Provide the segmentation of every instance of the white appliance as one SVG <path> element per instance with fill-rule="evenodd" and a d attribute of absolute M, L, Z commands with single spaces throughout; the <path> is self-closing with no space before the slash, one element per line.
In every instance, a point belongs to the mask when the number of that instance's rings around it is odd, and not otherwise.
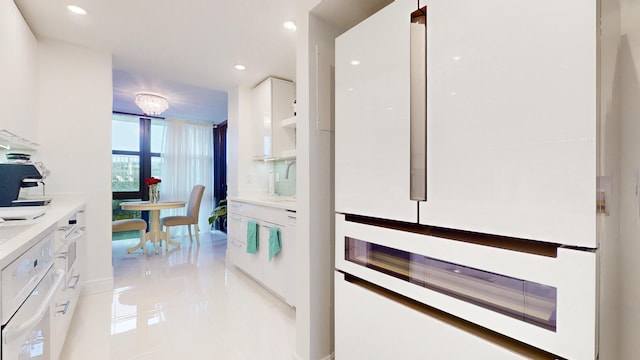
<path fill-rule="evenodd" d="M 1 356 L 2 360 L 29 359 L 54 359 L 52 352 L 52 341 L 53 333 L 51 323 L 51 306 L 58 288 L 62 285 L 64 278 L 64 270 L 53 270 L 54 238 L 53 227 L 42 234 L 35 245 L 1 271 L 1 287 L 2 291 L 1 302 L 2 331 Z"/>
<path fill-rule="evenodd" d="M 497 342 L 529 346 L 555 357 L 594 359 L 598 353 L 598 270 L 608 203 L 614 196 L 607 155 L 614 144 L 604 135 L 607 90 L 614 73 L 604 67 L 607 16 L 601 12 L 609 0 L 520 2 L 455 0 L 431 1 L 396 0 L 336 39 L 335 204 L 336 214 L 336 313 L 347 314 L 360 308 L 349 296 L 353 285 L 363 281 L 477 326 L 475 339 L 489 332 L 504 337 L 500 341 L 488 340 L 487 348 L 502 348 Z M 336 321 L 336 359 L 365 343 L 384 344 L 384 332 L 377 338 L 345 331 L 347 321 Z M 526 314 L 533 299 L 546 305 L 537 321 Z M 468 331 L 452 332 L 448 342 L 468 338 Z M 424 25 L 410 22 L 424 10 Z"/>

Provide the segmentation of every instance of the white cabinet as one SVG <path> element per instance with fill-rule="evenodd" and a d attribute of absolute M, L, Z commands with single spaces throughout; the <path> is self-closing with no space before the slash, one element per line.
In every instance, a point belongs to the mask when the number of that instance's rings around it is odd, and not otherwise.
<path fill-rule="evenodd" d="M 85 230 L 85 225 L 84 210 L 80 210 L 74 214 L 59 221 L 56 236 L 56 252 L 55 267 L 65 271 L 65 279 L 62 286 L 57 293 L 52 308 L 52 324 L 53 332 L 52 351 L 56 360 L 62 350 L 74 314 L 77 307 L 82 289 L 83 281 L 82 273 L 84 258 L 79 255 L 84 253 L 83 249 L 85 242 L 84 234 Z"/>
<path fill-rule="evenodd" d="M 335 160 L 335 210 L 339 212 L 411 222 L 418 222 L 417 203 L 410 200 L 409 95 L 409 17 L 415 2 L 395 1 L 336 39 Z"/>
<path fill-rule="evenodd" d="M 0 55 L 0 79 L 0 96 L 3 100 L 3 104 L 0 108 L 0 119 L 2 119 L 2 129 L 6 129 L 19 136 L 37 142 L 38 77 L 38 42 L 23 18 L 20 12 L 13 1 L 0 1 Z M 0 144 L 6 145 L 1 137 Z"/>
<path fill-rule="evenodd" d="M 254 158 L 261 159 L 279 157 L 289 157 L 295 154 L 296 143 L 295 142 L 295 130 L 282 127 L 282 121 L 293 116 L 293 110 L 292 106 L 295 95 L 294 84 L 289 81 L 273 78 L 268 78 L 253 89 L 252 94 L 253 144 L 253 152 Z"/>
<path fill-rule="evenodd" d="M 335 306 L 335 360 L 362 359 L 376 360 L 395 359 L 414 360 L 423 359 L 464 359 L 468 358 L 481 359 L 521 359 L 542 358 L 541 353 L 530 349 L 523 353 L 521 346 L 508 348 L 497 344 L 508 344 L 508 341 L 497 342 L 494 335 L 488 332 L 478 335 L 461 328 L 461 321 L 455 325 L 449 324 L 438 318 L 425 313 L 420 306 L 410 301 L 403 302 L 385 296 L 365 287 L 346 281 L 344 274 L 336 273 L 335 282 L 336 301 Z"/>
<path fill-rule="evenodd" d="M 598 123 L 598 35 L 599 31 L 598 0 L 579 1 L 567 0 L 517 3 L 506 1 L 477 2 L 465 0 L 427 1 L 427 201 L 420 204 L 420 222 L 425 224 L 596 248 L 595 207 Z"/>
<path fill-rule="evenodd" d="M 610 83 L 599 78 L 599 21 L 598 0 L 577 1 L 573 0 L 527 2 L 454 0 L 450 1 L 427 1 L 426 62 L 426 201 L 410 201 L 411 170 L 410 165 L 410 14 L 416 7 L 416 1 L 397 0 L 336 39 L 336 152 L 335 163 L 336 211 L 373 217 L 592 248 L 596 247 L 595 194 L 599 148 L 605 147 L 600 127 L 598 82 Z"/>
<path fill-rule="evenodd" d="M 256 280 L 291 306 L 295 306 L 295 290 L 294 281 L 296 244 L 295 235 L 296 213 L 288 210 L 234 201 L 230 201 L 229 206 L 227 242 L 228 260 Z M 247 253 L 247 225 L 250 220 L 256 222 L 258 227 L 258 249 L 256 254 Z M 272 227 L 279 228 L 282 249 L 269 261 L 269 232 Z"/>

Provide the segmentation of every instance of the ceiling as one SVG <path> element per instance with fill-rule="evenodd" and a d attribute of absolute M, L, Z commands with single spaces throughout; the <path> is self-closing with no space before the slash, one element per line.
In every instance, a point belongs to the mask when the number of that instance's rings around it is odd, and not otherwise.
<path fill-rule="evenodd" d="M 203 0 L 174 1 L 168 0 L 111 0 L 105 1 L 83 0 L 14 0 L 36 36 L 57 39 L 93 48 L 111 51 L 113 56 L 113 71 L 114 111 L 141 113 L 133 102 L 136 93 L 142 91 L 158 93 L 169 97 L 170 109 L 161 115 L 170 118 L 218 123 L 227 119 L 227 91 L 238 86 L 254 86 L 269 76 L 295 80 L 295 34 L 281 25 L 286 21 L 294 19 L 296 0 L 279 0 L 257 1 L 241 0 L 225 1 Z M 78 5 L 87 11 L 87 16 L 76 15 L 65 9 L 68 4 Z M 242 72 L 233 68 L 238 63 L 248 68 Z"/>

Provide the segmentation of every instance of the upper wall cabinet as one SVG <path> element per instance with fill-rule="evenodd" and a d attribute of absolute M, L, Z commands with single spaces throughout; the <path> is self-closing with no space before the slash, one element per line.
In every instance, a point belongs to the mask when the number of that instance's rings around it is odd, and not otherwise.
<path fill-rule="evenodd" d="M 288 157 L 295 156 L 296 143 L 295 142 L 295 131 L 281 127 L 282 121 L 293 116 L 293 110 L 292 106 L 295 95 L 294 84 L 289 81 L 273 78 L 268 78 L 252 90 L 253 154 L 255 159 L 266 159 L 280 157 Z"/>
<path fill-rule="evenodd" d="M 3 101 L 0 107 L 0 120 L 2 128 L 31 141 L 37 141 L 36 137 L 38 100 L 38 43 L 13 1 L 4 1 L 0 2 L 0 55 L 0 93 L 0 97 Z"/>

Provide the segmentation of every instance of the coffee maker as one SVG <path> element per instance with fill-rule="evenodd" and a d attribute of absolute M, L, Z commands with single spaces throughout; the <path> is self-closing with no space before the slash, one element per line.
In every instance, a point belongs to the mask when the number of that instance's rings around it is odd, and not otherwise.
<path fill-rule="evenodd" d="M 44 180 L 49 174 L 48 169 L 40 162 L 34 163 L 0 163 L 0 207 L 23 206 L 41 206 L 49 204 L 52 199 L 44 197 Z M 20 193 L 21 189 L 26 189 L 40 186 L 40 184 L 43 188 L 43 196 L 38 198 L 21 198 Z"/>

